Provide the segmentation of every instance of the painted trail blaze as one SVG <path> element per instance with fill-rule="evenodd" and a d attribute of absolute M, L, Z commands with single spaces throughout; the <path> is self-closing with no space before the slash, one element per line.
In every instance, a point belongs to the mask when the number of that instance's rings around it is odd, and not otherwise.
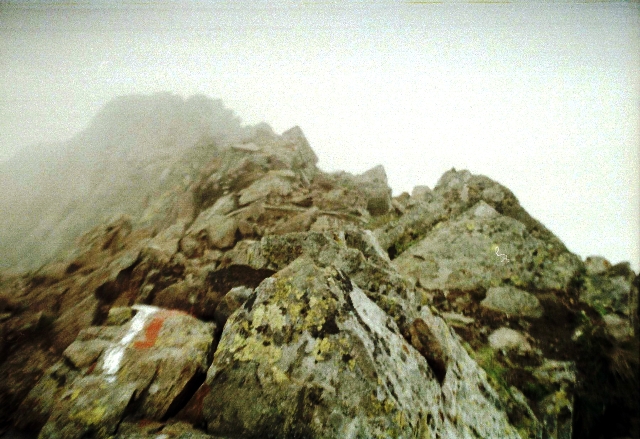
<path fill-rule="evenodd" d="M 159 333 L 162 327 L 167 316 L 163 315 L 154 318 L 147 326 L 145 329 L 145 340 L 134 342 L 134 347 L 137 349 L 144 349 L 153 347 L 157 339 Z"/>
<path fill-rule="evenodd" d="M 150 348 L 154 346 L 165 321 L 168 317 L 178 315 L 186 315 L 185 313 L 178 311 L 171 310 L 173 311 L 167 311 L 161 312 L 154 318 L 151 321 L 145 328 L 145 336 L 144 340 L 138 341 L 134 343 L 134 348 L 139 349 L 145 349 Z"/>

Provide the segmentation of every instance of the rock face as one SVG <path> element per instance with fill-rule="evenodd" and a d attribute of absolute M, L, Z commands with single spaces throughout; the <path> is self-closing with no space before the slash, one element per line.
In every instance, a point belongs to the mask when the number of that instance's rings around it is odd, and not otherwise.
<path fill-rule="evenodd" d="M 34 428 L 43 425 L 39 437 L 54 438 L 108 437 L 116 432 L 118 425 L 126 415 L 159 421 L 174 413 L 183 401 L 202 381 L 210 361 L 215 327 L 180 312 L 143 305 L 137 305 L 132 308 L 137 312 L 130 321 L 120 326 L 90 327 L 81 331 L 75 341 L 64 350 L 62 360 L 51 367 L 29 393 L 18 411 L 18 424 Z"/>
<path fill-rule="evenodd" d="M 599 256 L 582 261 L 540 223 L 528 215 L 508 189 L 486 177 L 456 170 L 446 171 L 434 189 L 422 187 L 393 198 L 381 165 L 359 175 L 321 172 L 316 166 L 318 160 L 298 126 L 278 136 L 266 123 L 244 128 L 220 103 L 203 98 L 180 99 L 168 96 L 120 99 L 106 108 L 87 131 L 66 145 L 65 157 L 51 165 L 52 180 L 43 181 L 39 195 L 4 219 L 3 237 L 30 236 L 23 247 L 12 249 L 3 260 L 40 266 L 36 271 L 0 275 L 0 430 L 49 438 L 519 438 L 560 438 L 640 437 L 638 381 L 638 278 L 627 264 L 613 265 Z M 76 175 L 65 162 L 76 154 L 86 154 L 85 184 L 71 185 L 67 198 L 42 204 L 50 187 Z M 43 220 L 20 230 L 12 227 L 14 218 L 40 210 Z M 123 198 L 134 184 L 140 192 Z M 33 250 L 36 257 L 28 262 L 23 256 Z M 54 260 L 41 266 L 45 254 Z"/>
<path fill-rule="evenodd" d="M 425 316 L 441 334 L 432 341 L 436 345 L 449 347 L 446 364 L 441 365 L 449 371 L 440 382 L 428 360 L 403 337 L 394 321 L 354 283 L 335 267 L 320 268 L 310 259 L 302 256 L 260 285 L 251 300 L 228 320 L 202 392 L 206 392 L 201 404 L 202 415 L 210 433 L 246 437 L 414 437 L 474 437 L 519 437 L 497 405 L 498 397 L 491 390 L 485 376 L 443 324 L 426 311 Z"/>

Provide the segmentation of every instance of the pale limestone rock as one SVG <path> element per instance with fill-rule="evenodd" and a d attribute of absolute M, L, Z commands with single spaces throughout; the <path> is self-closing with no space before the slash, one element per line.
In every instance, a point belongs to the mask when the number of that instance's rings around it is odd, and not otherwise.
<path fill-rule="evenodd" d="M 481 200 L 464 213 L 454 219 L 440 223 L 396 258 L 393 263 L 400 273 L 412 279 L 425 289 L 451 289 L 470 290 L 498 286 L 506 279 L 510 279 L 510 283 L 521 288 L 535 285 L 537 289 L 565 289 L 580 267 L 580 259 L 567 252 L 549 251 L 547 242 L 529 233 L 524 224 L 510 217 L 489 215 L 476 216 L 475 211 L 488 212 L 488 205 Z M 496 245 L 500 254 L 506 255 L 508 261 L 496 254 Z M 449 273 L 445 278 L 443 272 Z"/>
<path fill-rule="evenodd" d="M 481 201 L 474 207 L 473 212 L 474 216 L 478 218 L 495 218 L 499 216 L 499 213 L 492 207 L 485 202 Z"/>
<path fill-rule="evenodd" d="M 411 193 L 411 197 L 414 198 L 424 198 L 433 191 L 427 186 L 423 185 L 418 185 L 413 188 Z"/>
<path fill-rule="evenodd" d="M 178 251 L 180 239 L 183 235 L 186 228 L 183 223 L 176 223 L 160 232 L 145 245 L 143 252 L 146 254 L 152 253 L 156 257 L 168 260 Z"/>
<path fill-rule="evenodd" d="M 225 215 L 237 208 L 237 205 L 234 194 L 229 194 L 219 198 L 210 208 L 203 212 L 200 216 L 205 216 L 204 220 L 205 220 L 214 215 Z"/>
<path fill-rule="evenodd" d="M 289 218 L 283 223 L 276 226 L 270 233 L 278 235 L 289 233 L 300 232 L 306 232 L 316 220 L 319 214 L 318 208 L 314 206 L 303 212 L 301 212 Z"/>
<path fill-rule="evenodd" d="M 539 301 L 534 295 L 527 292 L 511 286 L 506 286 L 502 287 L 493 287 L 488 289 L 486 297 L 481 303 L 483 307 L 511 315 L 539 318 L 543 315 L 543 309 Z"/>
<path fill-rule="evenodd" d="M 235 235 L 237 228 L 237 219 L 233 217 L 229 217 L 217 214 L 212 215 L 198 220 L 187 231 L 186 236 L 192 241 L 198 241 L 198 238 L 203 232 L 206 237 L 209 247 L 221 249 L 232 247 L 235 242 Z"/>
<path fill-rule="evenodd" d="M 494 331 L 488 338 L 490 346 L 496 350 L 504 350 L 506 351 L 515 350 L 521 353 L 527 352 L 533 349 L 525 337 L 519 332 L 506 327 L 502 327 Z"/>
<path fill-rule="evenodd" d="M 475 318 L 468 317 L 458 313 L 453 313 L 446 312 L 442 313 L 442 317 L 449 325 L 454 326 L 466 326 L 475 322 Z"/>

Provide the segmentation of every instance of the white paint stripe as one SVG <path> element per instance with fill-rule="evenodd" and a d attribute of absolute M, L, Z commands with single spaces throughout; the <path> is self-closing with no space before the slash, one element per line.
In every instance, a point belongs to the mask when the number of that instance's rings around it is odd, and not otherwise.
<path fill-rule="evenodd" d="M 127 346 L 144 327 L 147 319 L 160 309 L 156 307 L 147 305 L 135 305 L 132 308 L 138 311 L 129 324 L 129 329 L 117 345 L 112 346 L 107 349 L 104 356 L 103 365 L 103 372 L 107 375 L 115 375 L 118 371 Z M 109 382 L 113 382 L 113 377 L 110 377 Z"/>

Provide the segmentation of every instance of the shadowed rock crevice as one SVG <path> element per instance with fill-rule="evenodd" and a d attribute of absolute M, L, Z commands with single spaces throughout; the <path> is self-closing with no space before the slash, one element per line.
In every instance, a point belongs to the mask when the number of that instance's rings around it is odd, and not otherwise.
<path fill-rule="evenodd" d="M 267 269 L 254 269 L 248 266 L 234 265 L 211 272 L 207 277 L 207 281 L 213 290 L 224 294 L 233 288 L 240 286 L 245 286 L 253 289 L 259 285 L 263 280 L 273 275 L 275 271 Z"/>
<path fill-rule="evenodd" d="M 94 295 L 98 299 L 100 304 L 94 318 L 92 324 L 97 325 L 101 324 L 105 321 L 112 303 L 120 296 L 125 294 L 134 288 L 132 280 L 132 274 L 136 266 L 136 263 L 130 267 L 119 272 L 114 280 L 108 281 L 96 288 Z"/>
<path fill-rule="evenodd" d="M 196 372 L 190 380 L 186 384 L 184 388 L 175 398 L 167 410 L 166 414 L 161 420 L 165 421 L 176 416 L 187 404 L 195 394 L 196 392 L 205 381 L 206 377 L 206 372 Z M 209 359 L 209 365 L 212 358 Z"/>
<path fill-rule="evenodd" d="M 446 376 L 447 370 L 447 358 L 442 347 L 435 337 L 426 323 L 421 319 L 417 319 L 405 330 L 404 337 L 426 360 L 441 386 Z"/>

